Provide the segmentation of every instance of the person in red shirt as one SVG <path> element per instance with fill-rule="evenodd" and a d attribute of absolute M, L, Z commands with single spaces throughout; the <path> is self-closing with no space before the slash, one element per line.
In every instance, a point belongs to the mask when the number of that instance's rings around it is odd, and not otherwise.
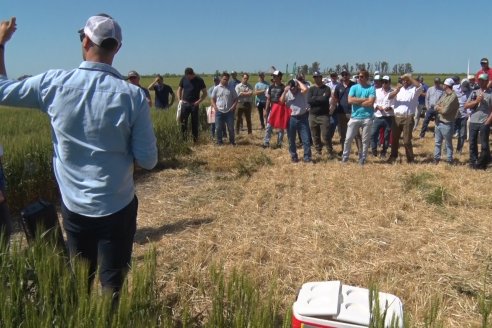
<path fill-rule="evenodd" d="M 491 88 L 492 86 L 492 70 L 489 66 L 489 62 L 487 58 L 482 58 L 480 62 L 481 66 L 481 69 L 476 73 L 475 78 L 478 82 L 480 74 L 488 74 L 489 77 L 489 81 L 487 85 L 487 88 Z"/>

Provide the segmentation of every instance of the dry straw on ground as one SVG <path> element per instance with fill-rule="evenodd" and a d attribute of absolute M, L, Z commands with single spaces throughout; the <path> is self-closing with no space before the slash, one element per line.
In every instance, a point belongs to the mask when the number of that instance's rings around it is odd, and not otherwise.
<path fill-rule="evenodd" d="M 260 147 L 263 131 L 255 130 L 253 136 L 239 135 L 237 147 L 216 147 L 206 141 L 196 146 L 191 156 L 181 159 L 180 167 L 157 170 L 140 178 L 138 182 L 139 214 L 135 251 L 137 262 L 153 242 L 158 250 L 159 281 L 165 296 L 183 295 L 199 314 L 210 305 L 209 295 L 200 291 L 200 286 L 209 284 L 210 266 L 220 264 L 227 273 L 237 267 L 258 283 L 264 295 L 275 283 L 284 310 L 292 305 L 298 289 L 305 281 L 340 280 L 346 284 L 367 287 L 373 280 L 382 291 L 394 294 L 401 298 L 414 326 L 421 326 L 434 298 L 442 298 L 439 317 L 446 327 L 473 327 L 479 325 L 478 296 L 483 290 L 485 277 L 492 278 L 484 269 L 492 264 L 491 171 L 473 171 L 467 168 L 468 147 L 455 166 L 429 164 L 435 143 L 430 132 L 424 141 L 413 140 L 418 164 L 385 164 L 383 160 L 371 157 L 364 167 L 357 166 L 354 153 L 348 166 L 315 155 L 316 164 L 291 164 L 287 148 L 265 150 Z"/>

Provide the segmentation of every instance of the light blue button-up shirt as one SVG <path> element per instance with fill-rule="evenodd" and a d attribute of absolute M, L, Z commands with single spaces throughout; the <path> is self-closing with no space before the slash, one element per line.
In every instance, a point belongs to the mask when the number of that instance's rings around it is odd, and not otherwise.
<path fill-rule="evenodd" d="M 64 204 L 71 211 L 84 216 L 99 217 L 115 213 L 129 204 L 134 197 L 135 189 L 133 178 L 134 163 L 146 169 L 152 169 L 157 163 L 157 153 L 156 140 L 145 95 L 139 88 L 124 81 L 121 75 L 110 65 L 93 62 L 82 62 L 79 68 L 70 71 L 54 70 L 19 81 L 8 80 L 6 76 L 0 76 L 0 104 L 9 106 L 37 108 L 50 115 L 54 153 L 54 170 Z"/>

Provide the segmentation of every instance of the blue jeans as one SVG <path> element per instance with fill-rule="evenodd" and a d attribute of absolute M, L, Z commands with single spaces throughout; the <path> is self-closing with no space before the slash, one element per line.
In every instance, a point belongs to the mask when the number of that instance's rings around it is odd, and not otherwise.
<path fill-rule="evenodd" d="M 372 152 L 376 152 L 380 134 L 380 129 L 384 128 L 384 140 L 383 145 L 382 154 L 386 154 L 389 146 L 389 142 L 392 123 L 393 117 L 388 116 L 386 117 L 375 117 L 373 121 L 371 136 L 371 146 Z"/>
<path fill-rule="evenodd" d="M 188 119 L 191 115 L 192 134 L 194 143 L 198 141 L 199 121 L 199 107 L 189 103 L 183 103 L 182 106 L 180 119 L 181 125 L 182 135 L 184 139 L 186 139 L 188 126 Z"/>
<path fill-rule="evenodd" d="M 231 110 L 226 113 L 219 111 L 216 112 L 216 124 L 217 140 L 217 144 L 222 145 L 223 143 L 224 128 L 226 125 L 229 134 L 229 138 L 230 144 L 235 145 L 234 120 L 234 112 Z"/>
<path fill-rule="evenodd" d="M 457 152 L 461 153 L 463 148 L 464 143 L 467 137 L 467 123 L 468 117 L 464 117 L 462 118 L 457 118 L 455 121 L 455 132 L 457 132 L 458 133 Z"/>
<path fill-rule="evenodd" d="M 113 214 L 103 217 L 89 217 L 77 214 L 68 210 L 62 201 L 61 211 L 63 219 L 63 225 L 67 235 L 67 244 L 71 257 L 77 257 L 87 261 L 89 265 L 89 286 L 91 285 L 96 273 L 97 264 L 99 263 L 99 272 L 101 285 L 105 290 L 116 292 L 120 290 L 122 286 L 127 272 L 130 267 L 133 243 L 133 239 L 136 231 L 136 221 L 138 205 L 138 200 L 136 195 L 133 200 L 123 209 Z"/>
<path fill-rule="evenodd" d="M 470 156 L 470 164 L 475 165 L 479 168 L 485 169 L 490 160 L 489 136 L 490 132 L 490 126 L 487 126 L 481 123 L 470 123 L 470 134 L 469 138 Z M 481 151 L 479 157 L 478 152 L 478 138 L 480 134 Z"/>
<path fill-rule="evenodd" d="M 263 144 L 268 146 L 270 143 L 271 138 L 273 131 L 273 127 L 268 123 L 269 117 L 268 115 L 267 123 L 264 140 Z M 277 136 L 277 145 L 281 146 L 282 144 L 284 134 L 284 130 L 279 130 Z"/>
<path fill-rule="evenodd" d="M 288 130 L 289 150 L 290 155 L 293 160 L 298 158 L 296 146 L 296 138 L 297 132 L 299 132 L 302 140 L 304 155 L 303 157 L 304 161 L 311 161 L 312 154 L 311 153 L 311 148 L 309 134 L 309 126 L 308 113 L 304 114 L 290 117 Z"/>
<path fill-rule="evenodd" d="M 441 157 L 441 151 L 443 140 L 445 141 L 446 146 L 447 162 L 451 163 L 453 160 L 453 149 L 452 140 L 454 129 L 454 122 L 446 123 L 441 122 L 437 122 L 435 132 L 435 142 L 434 159 L 439 161 Z"/>
<path fill-rule="evenodd" d="M 425 112 L 425 117 L 423 121 L 422 128 L 420 133 L 420 137 L 422 138 L 424 137 L 427 130 L 428 130 L 428 126 L 431 119 L 432 118 L 436 119 L 436 112 L 434 108 L 434 106 L 430 107 L 432 108 L 427 109 L 426 114 Z"/>

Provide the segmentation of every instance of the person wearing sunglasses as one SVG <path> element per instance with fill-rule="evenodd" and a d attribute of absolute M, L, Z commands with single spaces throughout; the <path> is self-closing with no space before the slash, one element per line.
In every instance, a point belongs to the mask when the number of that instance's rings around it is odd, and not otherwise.
<path fill-rule="evenodd" d="M 370 134 L 373 122 L 374 110 L 374 104 L 376 96 L 374 86 L 370 84 L 368 71 L 363 69 L 359 71 L 358 78 L 359 83 L 351 87 L 348 96 L 348 101 L 352 108 L 351 118 L 348 123 L 347 133 L 342 156 L 342 163 L 347 163 L 348 161 L 351 149 L 351 143 L 359 131 L 359 129 L 362 129 L 362 151 L 359 151 L 359 165 L 363 165 L 366 163 L 368 150 L 370 142 Z"/>

